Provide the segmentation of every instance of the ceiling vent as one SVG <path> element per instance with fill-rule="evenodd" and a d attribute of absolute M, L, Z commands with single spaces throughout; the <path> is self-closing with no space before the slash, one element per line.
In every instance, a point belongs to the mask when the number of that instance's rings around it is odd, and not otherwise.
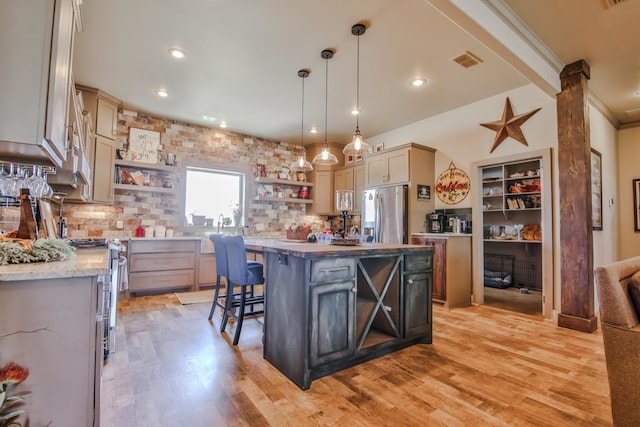
<path fill-rule="evenodd" d="M 624 111 L 625 115 L 631 120 L 640 120 L 640 108 L 638 108 L 636 109 L 628 110 Z"/>
<path fill-rule="evenodd" d="M 462 54 L 452 59 L 460 65 L 465 68 L 469 68 L 473 66 L 477 65 L 483 62 L 480 58 L 468 51 L 467 51 Z"/>
<path fill-rule="evenodd" d="M 614 6 L 623 2 L 625 0 L 600 0 L 601 3 L 604 9 L 608 9 Z"/>

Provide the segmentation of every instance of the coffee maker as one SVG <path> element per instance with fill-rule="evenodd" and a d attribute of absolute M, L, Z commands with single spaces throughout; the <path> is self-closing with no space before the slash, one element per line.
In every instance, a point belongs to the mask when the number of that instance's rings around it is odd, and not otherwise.
<path fill-rule="evenodd" d="M 432 233 L 440 233 L 444 232 L 443 223 L 444 218 L 442 213 L 433 212 L 433 213 L 427 215 L 427 232 Z"/>

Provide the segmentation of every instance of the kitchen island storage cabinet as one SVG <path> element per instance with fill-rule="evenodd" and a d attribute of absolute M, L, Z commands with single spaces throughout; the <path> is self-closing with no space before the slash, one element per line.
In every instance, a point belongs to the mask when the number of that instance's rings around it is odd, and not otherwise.
<path fill-rule="evenodd" d="M 417 343 L 432 343 L 431 289 L 431 248 L 408 245 L 373 244 L 350 247 L 326 246 L 314 244 L 259 244 L 264 246 L 266 258 L 266 291 L 264 357 L 302 389 L 309 389 L 312 380 Z"/>
<path fill-rule="evenodd" d="M 179 289 L 195 290 L 197 259 L 199 240 L 193 239 L 180 240 L 176 239 L 159 240 L 149 239 L 132 239 L 129 243 L 129 293 L 152 292 L 158 292 Z"/>
<path fill-rule="evenodd" d="M 0 322 L 0 367 L 12 362 L 30 371 L 29 375 L 16 391 L 24 392 L 25 406 L 17 409 L 25 409 L 31 426 L 99 426 L 101 379 L 104 353 L 103 344 L 105 309 L 104 299 L 109 290 L 109 251 L 105 249 L 81 249 L 74 258 L 51 262 L 41 262 L 0 266 L 0 311 L 2 318 Z M 20 416 L 21 425 L 27 425 Z M 0 425 L 9 425 L 0 421 Z"/>

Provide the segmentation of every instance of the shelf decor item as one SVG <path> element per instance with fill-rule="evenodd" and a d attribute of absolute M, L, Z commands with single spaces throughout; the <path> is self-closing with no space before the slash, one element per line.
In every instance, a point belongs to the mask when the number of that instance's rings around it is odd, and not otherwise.
<path fill-rule="evenodd" d="M 148 163 L 158 163 L 158 152 L 160 149 L 160 132 L 132 127 L 129 131 L 129 151 L 131 156 L 131 160 Z"/>
<path fill-rule="evenodd" d="M 591 178 L 592 212 L 592 230 L 602 230 L 603 225 L 602 216 L 602 161 L 600 152 L 596 151 L 592 147 L 591 152 Z"/>
<path fill-rule="evenodd" d="M 633 179 L 633 192 L 634 214 L 634 221 L 635 231 L 638 232 L 640 231 L 640 179 Z"/>
<path fill-rule="evenodd" d="M 496 133 L 493 144 L 490 150 L 490 154 L 506 139 L 510 137 L 524 145 L 528 146 L 525 136 L 522 132 L 521 127 L 526 121 L 542 108 L 538 108 L 527 113 L 514 116 L 512 107 L 509 99 L 507 96 L 505 103 L 502 118 L 496 121 L 479 124 L 482 126 L 495 131 Z"/>

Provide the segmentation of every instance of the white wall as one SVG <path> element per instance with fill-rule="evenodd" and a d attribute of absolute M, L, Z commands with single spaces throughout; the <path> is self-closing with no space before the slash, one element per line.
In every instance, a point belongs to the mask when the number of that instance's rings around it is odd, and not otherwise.
<path fill-rule="evenodd" d="M 471 176 L 469 169 L 471 163 L 480 160 L 532 151 L 557 145 L 555 100 L 531 84 L 515 90 L 485 99 L 428 119 L 423 120 L 383 134 L 368 138 L 367 142 L 374 146 L 383 142 L 385 149 L 410 142 L 416 142 L 436 149 L 436 177 L 449 168 L 451 162 Z M 522 114 L 541 107 L 542 109 L 528 120 L 521 128 L 529 145 L 525 146 L 510 138 L 504 141 L 493 153 L 489 154 L 496 132 L 479 125 L 501 119 L 507 96 L 509 97 L 515 115 Z M 436 209 L 471 207 L 471 193 L 458 205 L 447 205 L 436 199 Z"/>
<path fill-rule="evenodd" d="M 640 126 L 635 128 L 620 130 L 618 136 L 618 145 L 619 149 L 618 158 L 618 181 L 619 189 L 617 201 L 619 213 L 620 241 L 620 252 L 619 259 L 623 259 L 640 255 L 640 232 L 634 232 L 634 211 L 632 187 L 632 179 L 640 179 Z"/>
<path fill-rule="evenodd" d="M 477 161 L 524 153 L 548 148 L 552 149 L 553 220 L 554 270 L 554 283 L 560 283 L 559 216 L 559 195 L 557 189 L 557 123 L 556 100 L 531 84 L 522 87 L 385 133 L 368 138 L 367 142 L 374 146 L 381 143 L 388 148 L 411 142 L 422 144 L 436 149 L 436 177 L 448 168 L 451 162 L 471 176 L 470 164 Z M 591 145 L 602 154 L 603 178 L 603 231 L 594 231 L 594 265 L 601 265 L 617 259 L 619 241 L 617 212 L 622 203 L 617 203 L 617 163 L 616 129 L 596 110 L 590 107 Z M 493 153 L 489 153 L 496 133 L 479 125 L 501 119 L 507 97 L 509 97 L 515 116 L 538 108 L 542 109 L 526 121 L 521 128 L 528 143 L 528 147 L 511 138 L 506 139 Z M 471 207 L 471 194 L 458 205 L 446 205 L 436 199 L 436 209 Z M 554 309 L 559 310 L 560 286 L 554 286 Z M 636 160 L 640 152 L 640 131 L 634 134 Z M 635 242 L 635 253 L 640 255 L 640 232 Z M 607 204 L 610 199 L 614 200 L 613 207 Z M 472 192 L 475 187 L 472 182 Z"/>
<path fill-rule="evenodd" d="M 600 266 L 610 263 L 619 259 L 619 217 L 618 213 L 620 208 L 617 177 L 618 169 L 618 146 L 617 142 L 618 132 L 604 116 L 594 108 L 590 108 L 589 112 L 590 118 L 590 137 L 591 147 L 602 154 L 602 186 L 603 230 L 593 230 L 593 252 L 594 266 Z"/>

